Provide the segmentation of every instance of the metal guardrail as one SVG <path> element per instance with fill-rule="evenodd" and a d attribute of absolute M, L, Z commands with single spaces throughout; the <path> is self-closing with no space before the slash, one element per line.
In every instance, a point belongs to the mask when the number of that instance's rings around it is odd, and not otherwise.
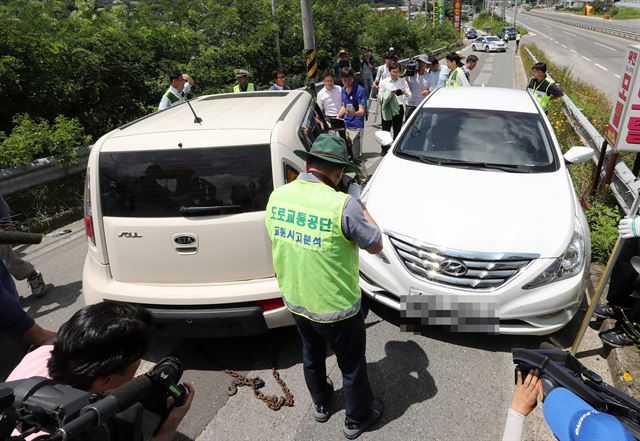
<path fill-rule="evenodd" d="M 616 26 L 612 23 L 604 21 L 601 23 L 591 23 L 585 20 L 563 16 L 553 15 L 549 13 L 523 12 L 525 14 L 565 24 L 572 26 L 599 32 L 635 40 L 640 40 L 640 31 L 631 27 L 620 26 Z"/>
<path fill-rule="evenodd" d="M 593 163 L 597 163 L 601 149 L 604 144 L 604 138 L 569 97 L 565 94 L 562 98 L 564 106 L 564 110 L 576 131 L 585 143 L 594 149 Z M 640 190 L 640 183 L 629 168 L 622 160 L 618 158 L 615 167 L 611 182 L 610 187 L 618 203 L 625 213 L 628 213 L 635 197 Z M 605 162 L 602 168 L 601 179 L 606 172 L 610 158 L 611 148 L 607 146 L 607 152 Z M 529 49 L 525 49 L 534 62 L 538 61 Z"/>
<path fill-rule="evenodd" d="M 66 166 L 62 166 L 56 163 L 56 157 L 54 156 L 37 160 L 28 165 L 16 168 L 0 169 L 0 194 L 7 195 L 30 189 L 34 187 L 52 182 L 65 177 L 81 173 L 86 170 L 89 154 L 92 146 L 80 148 L 78 154 L 78 162 L 74 165 Z M 457 43 L 436 49 L 425 55 L 436 55 L 455 47 Z M 412 58 L 408 58 L 398 61 L 401 65 L 405 64 Z M 316 89 L 321 88 L 323 83 L 316 83 Z M 304 89 L 307 87 L 303 87 L 299 89 Z"/>
<path fill-rule="evenodd" d="M 69 176 L 82 173 L 86 168 L 90 151 L 92 146 L 79 148 L 77 163 L 73 165 L 63 166 L 57 163 L 55 156 L 39 159 L 25 166 L 0 170 L 0 194 L 7 195 L 25 190 L 41 185 Z"/>

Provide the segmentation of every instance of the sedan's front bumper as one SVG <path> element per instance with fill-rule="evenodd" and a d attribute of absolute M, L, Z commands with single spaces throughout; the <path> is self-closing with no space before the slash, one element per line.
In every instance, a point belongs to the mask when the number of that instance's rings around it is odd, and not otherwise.
<path fill-rule="evenodd" d="M 552 333 L 564 327 L 575 316 L 586 282 L 584 272 L 574 277 L 534 289 L 526 290 L 522 288 L 545 269 L 554 259 L 536 259 L 505 284 L 494 290 L 478 290 L 454 288 L 429 281 L 411 274 L 399 260 L 389 241 L 385 238 L 384 254 L 388 264 L 377 256 L 361 253 L 360 260 L 360 285 L 363 292 L 376 301 L 400 312 L 403 316 L 414 317 L 420 313 L 420 324 L 444 327 L 455 332 L 485 332 L 521 335 L 544 335 Z"/>

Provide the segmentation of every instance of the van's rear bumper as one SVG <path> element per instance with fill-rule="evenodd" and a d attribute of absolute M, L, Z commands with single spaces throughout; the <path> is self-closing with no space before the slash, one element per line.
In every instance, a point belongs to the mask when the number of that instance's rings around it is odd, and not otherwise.
<path fill-rule="evenodd" d="M 272 328 L 295 325 L 291 314 L 285 307 L 264 311 L 255 301 L 273 299 L 281 297 L 276 278 L 272 278 L 222 284 L 164 285 L 119 282 L 112 279 L 109 266 L 98 263 L 88 254 L 84 263 L 82 292 L 86 304 L 92 304 L 104 301 L 114 301 L 141 305 L 150 310 L 161 333 L 193 337 L 225 337 L 261 334 Z"/>

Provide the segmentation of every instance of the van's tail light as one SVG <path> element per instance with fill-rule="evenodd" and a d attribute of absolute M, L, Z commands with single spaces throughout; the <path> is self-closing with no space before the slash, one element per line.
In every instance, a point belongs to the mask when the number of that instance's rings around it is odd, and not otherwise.
<path fill-rule="evenodd" d="M 264 300 L 256 301 L 256 304 L 262 308 L 265 312 L 268 311 L 281 308 L 285 306 L 283 300 L 280 296 L 279 298 Z"/>
<path fill-rule="evenodd" d="M 284 165 L 285 171 L 285 179 L 286 183 L 289 183 L 295 181 L 299 174 L 299 172 L 290 166 L 286 164 Z"/>
<path fill-rule="evenodd" d="M 95 231 L 93 226 L 92 209 L 91 203 L 90 180 L 90 175 L 89 168 L 87 168 L 85 180 L 84 199 L 84 219 L 86 236 L 93 246 L 96 244 L 95 235 Z"/>

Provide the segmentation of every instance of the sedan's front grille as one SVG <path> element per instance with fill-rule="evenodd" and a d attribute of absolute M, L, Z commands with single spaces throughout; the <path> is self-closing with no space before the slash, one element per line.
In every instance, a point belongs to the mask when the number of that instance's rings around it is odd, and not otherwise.
<path fill-rule="evenodd" d="M 408 271 L 418 278 L 431 282 L 447 286 L 475 290 L 491 290 L 501 286 L 516 275 L 533 260 L 539 256 L 535 254 L 489 253 L 474 253 L 451 250 L 420 242 L 404 235 L 391 231 L 385 230 L 398 256 Z"/>

